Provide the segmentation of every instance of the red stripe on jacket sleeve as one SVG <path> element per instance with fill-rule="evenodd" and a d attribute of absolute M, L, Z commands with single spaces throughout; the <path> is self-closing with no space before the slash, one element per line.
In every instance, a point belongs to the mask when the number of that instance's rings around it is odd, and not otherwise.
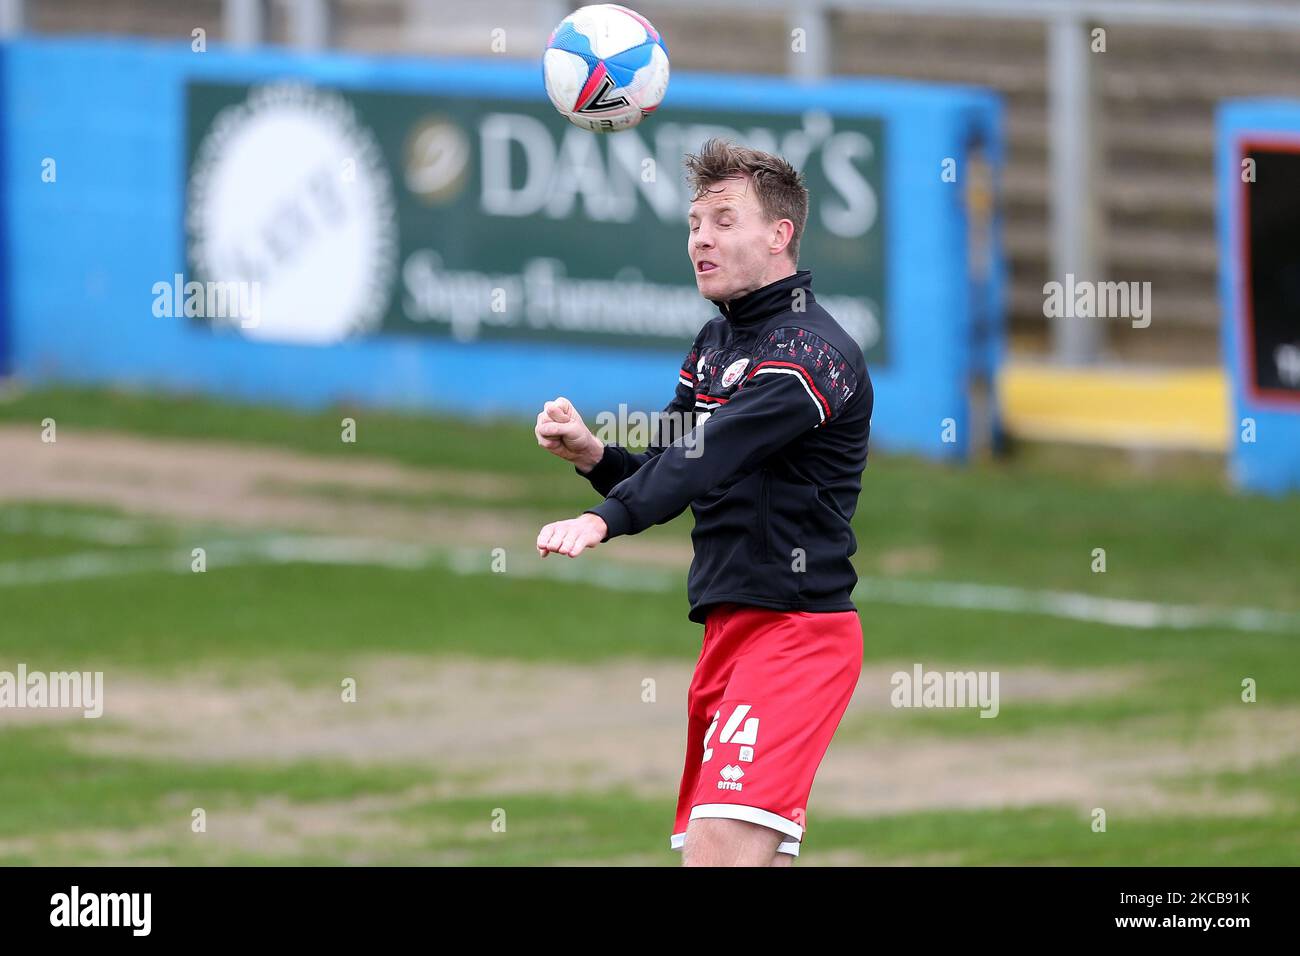
<path fill-rule="evenodd" d="M 767 367 L 776 367 L 792 369 L 800 373 L 811 391 L 822 406 L 825 418 L 829 419 L 832 415 L 829 403 L 817 388 L 815 383 L 807 369 L 803 366 L 797 363 L 773 360 L 769 360 L 760 363 L 750 370 L 746 378 L 747 383 L 760 369 Z"/>

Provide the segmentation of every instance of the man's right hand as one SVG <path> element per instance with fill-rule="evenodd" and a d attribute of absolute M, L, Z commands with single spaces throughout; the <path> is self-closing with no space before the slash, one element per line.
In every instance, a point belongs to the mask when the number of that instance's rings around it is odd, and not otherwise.
<path fill-rule="evenodd" d="M 561 458 L 572 463 L 583 473 L 591 471 L 600 461 L 604 453 L 604 444 L 586 426 L 578 412 L 566 398 L 560 397 L 546 403 L 536 419 L 535 435 L 539 445 Z"/>

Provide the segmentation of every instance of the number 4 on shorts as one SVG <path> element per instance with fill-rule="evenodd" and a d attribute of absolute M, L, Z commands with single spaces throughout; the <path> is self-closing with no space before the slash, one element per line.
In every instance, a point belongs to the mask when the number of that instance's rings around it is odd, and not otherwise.
<path fill-rule="evenodd" d="M 754 717 L 745 719 L 752 705 L 741 704 L 736 706 L 723 729 L 719 738 L 719 743 L 732 743 L 742 745 L 754 745 L 756 741 L 760 718 Z M 721 711 L 717 711 L 704 739 L 704 752 L 702 762 L 709 762 L 714 752 L 709 746 L 710 740 L 718 725 Z M 736 731 L 742 720 L 746 721 L 742 730 Z"/>

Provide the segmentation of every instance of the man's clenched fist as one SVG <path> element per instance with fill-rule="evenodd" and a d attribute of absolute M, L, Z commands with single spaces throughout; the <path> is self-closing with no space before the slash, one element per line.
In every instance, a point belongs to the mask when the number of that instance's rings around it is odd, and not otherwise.
<path fill-rule="evenodd" d="M 600 461 L 604 453 L 604 445 L 586 426 L 578 412 L 566 398 L 560 397 L 546 403 L 536 419 L 535 435 L 539 445 L 557 456 L 573 463 L 580 471 L 588 472 Z"/>
<path fill-rule="evenodd" d="M 549 524 L 542 528 L 537 539 L 537 548 L 542 558 L 553 552 L 576 558 L 584 549 L 593 548 L 603 540 L 608 530 L 605 521 L 594 513 L 585 513 L 579 517 Z"/>

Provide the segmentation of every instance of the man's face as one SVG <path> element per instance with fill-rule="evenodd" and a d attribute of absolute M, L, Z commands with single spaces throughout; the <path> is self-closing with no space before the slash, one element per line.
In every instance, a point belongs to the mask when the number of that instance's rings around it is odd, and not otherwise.
<path fill-rule="evenodd" d="M 703 296 L 714 301 L 728 301 L 768 284 L 766 277 L 774 259 L 770 247 L 776 228 L 764 215 L 752 188 L 752 182 L 747 175 L 720 181 L 707 188 L 702 196 L 691 205 L 688 214 L 688 253 L 693 263 L 698 289 Z"/>

